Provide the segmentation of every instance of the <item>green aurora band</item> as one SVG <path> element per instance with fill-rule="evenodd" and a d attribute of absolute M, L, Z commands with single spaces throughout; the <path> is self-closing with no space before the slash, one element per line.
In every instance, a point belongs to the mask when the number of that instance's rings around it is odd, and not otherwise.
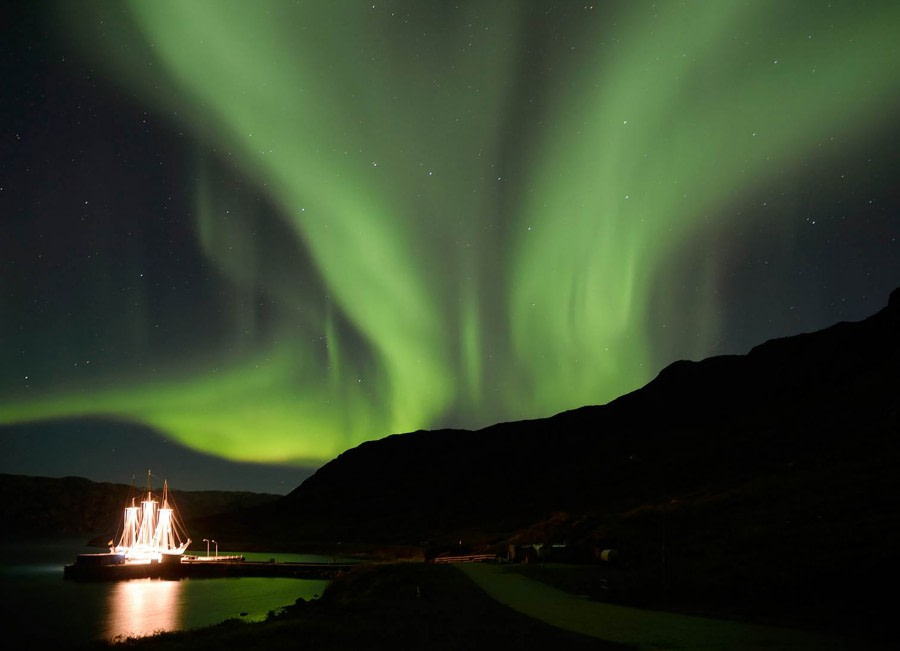
<path fill-rule="evenodd" d="M 197 449 L 239 460 L 321 462 L 366 439 L 440 425 L 483 426 L 496 421 L 544 416 L 583 405 L 604 403 L 647 382 L 660 367 L 647 333 L 650 299 L 680 282 L 666 273 L 668 263 L 712 223 L 720 229 L 735 199 L 780 177 L 831 135 L 864 136 L 893 118 L 885 108 L 898 91 L 896 35 L 900 4 L 762 2 L 625 2 L 582 12 L 560 34 L 540 3 L 502 2 L 440 3 L 148 1 L 95 5 L 91 14 L 70 17 L 78 26 L 73 37 L 105 63 L 111 77 L 131 87 L 220 160 L 198 153 L 195 214 L 198 245 L 229 284 L 260 288 L 274 308 L 274 326 L 249 350 L 205 351 L 159 380 L 134 379 L 111 388 L 57 390 L 0 404 L 0 423 L 100 414 L 146 423 Z M 254 238 L 262 202 L 314 273 L 300 274 Z M 689 354 L 707 355 L 719 332 L 712 283 L 698 289 L 696 331 L 684 336 Z M 223 178 L 241 178 L 261 199 L 239 195 Z M 235 317 L 252 331 L 253 316 Z M 103 17 L 103 39 L 93 32 Z"/>

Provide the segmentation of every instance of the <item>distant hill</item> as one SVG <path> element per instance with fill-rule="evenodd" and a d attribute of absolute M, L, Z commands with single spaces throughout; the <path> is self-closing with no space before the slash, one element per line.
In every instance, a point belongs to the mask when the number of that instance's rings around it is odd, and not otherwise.
<path fill-rule="evenodd" d="M 6 524 L 3 531 L 3 539 L 79 535 L 112 537 L 121 523 L 122 511 L 133 489 L 129 485 L 95 482 L 77 477 L 53 478 L 0 474 L 0 493 L 6 497 L 0 502 L 0 517 Z M 189 524 L 192 520 L 270 503 L 282 497 L 277 495 L 242 492 L 208 491 L 169 491 L 182 520 Z"/>

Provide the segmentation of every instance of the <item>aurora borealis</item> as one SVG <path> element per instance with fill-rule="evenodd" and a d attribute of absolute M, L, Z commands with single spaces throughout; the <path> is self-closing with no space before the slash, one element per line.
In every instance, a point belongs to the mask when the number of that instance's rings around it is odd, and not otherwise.
<path fill-rule="evenodd" d="M 479 427 L 603 403 L 640 386 L 673 360 L 743 352 L 760 341 L 866 316 L 883 304 L 900 279 L 896 180 L 900 4 L 893 2 L 543 2 L 149 1 L 50 5 L 7 48 L 16 54 L 8 96 L 0 198 L 4 227 L 0 266 L 0 424 L 99 415 L 147 425 L 195 449 L 237 460 L 317 465 L 365 440 L 422 428 Z"/>

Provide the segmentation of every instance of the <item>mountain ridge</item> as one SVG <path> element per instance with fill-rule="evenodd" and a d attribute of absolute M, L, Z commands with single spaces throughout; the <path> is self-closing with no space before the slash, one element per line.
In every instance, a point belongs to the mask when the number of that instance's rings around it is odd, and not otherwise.
<path fill-rule="evenodd" d="M 479 526 L 495 512 L 502 522 L 496 533 L 558 510 L 585 508 L 615 510 L 659 493 L 662 487 L 634 486 L 635 462 L 666 475 L 664 492 L 686 490 L 734 471 L 751 477 L 799 460 L 810 463 L 811 456 L 840 448 L 840 427 L 884 431 L 900 422 L 892 394 L 898 386 L 900 314 L 900 290 L 895 290 L 883 310 L 861 321 L 837 323 L 823 330 L 770 340 L 752 348 L 748 353 L 672 363 L 643 387 L 603 405 L 582 407 L 541 419 L 500 423 L 478 430 L 421 430 L 367 442 L 343 453 L 319 469 L 278 504 L 294 522 L 292 534 L 304 538 L 350 538 L 359 536 L 429 538 L 457 527 Z M 697 464 L 692 472 L 679 472 L 675 464 Z M 498 494 L 517 492 L 519 500 L 501 499 Z M 613 497 L 618 482 L 623 488 Z M 331 518 L 329 512 L 346 516 Z"/>

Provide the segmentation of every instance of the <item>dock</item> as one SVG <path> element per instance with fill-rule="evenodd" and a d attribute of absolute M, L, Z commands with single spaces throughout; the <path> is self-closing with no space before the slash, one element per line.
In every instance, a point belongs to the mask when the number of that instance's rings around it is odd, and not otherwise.
<path fill-rule="evenodd" d="M 77 563 L 64 567 L 64 578 L 78 581 L 97 581 L 126 580 L 140 578 L 157 578 L 171 580 L 190 578 L 261 577 L 295 578 L 329 580 L 351 569 L 357 563 L 325 563 L 279 562 L 272 561 L 264 562 L 242 560 L 239 556 L 220 560 L 183 559 L 179 562 L 128 563 L 104 565 Z"/>

